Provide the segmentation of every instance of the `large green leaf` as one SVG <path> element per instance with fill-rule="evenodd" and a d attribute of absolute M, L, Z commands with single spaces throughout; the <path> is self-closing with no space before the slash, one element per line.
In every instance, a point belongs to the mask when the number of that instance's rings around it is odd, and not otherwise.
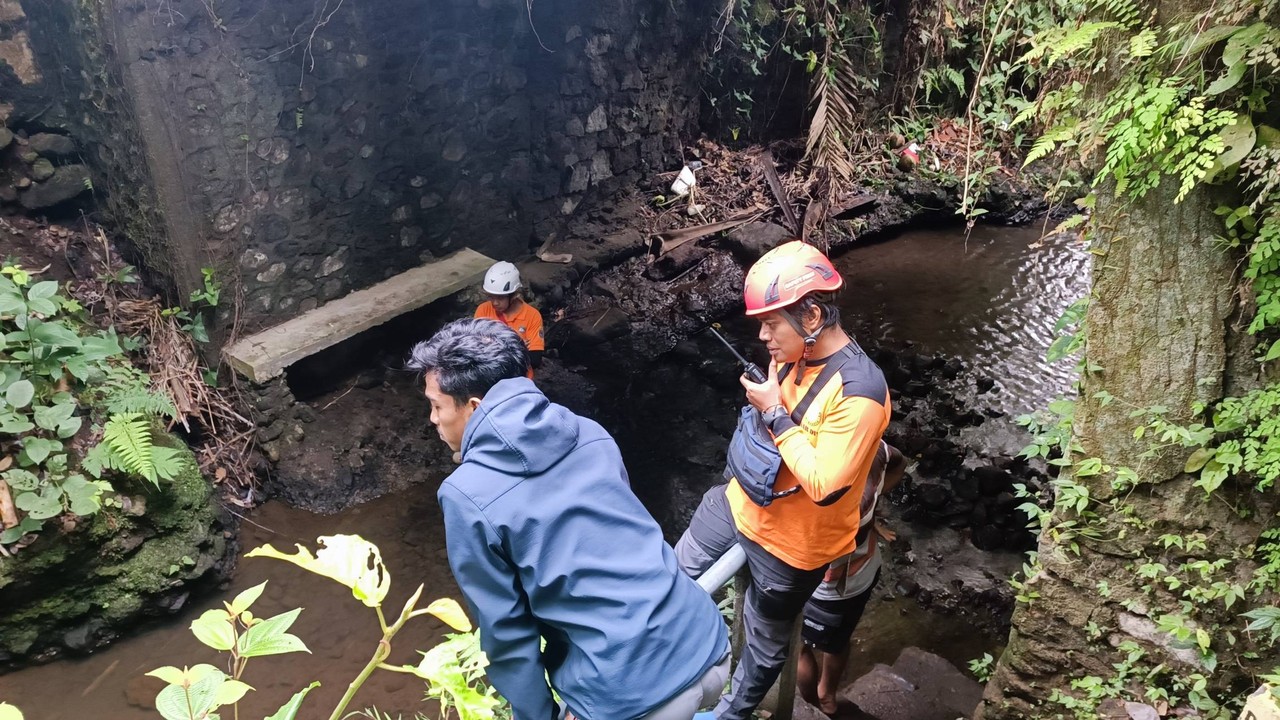
<path fill-rule="evenodd" d="M 28 299 L 48 299 L 57 294 L 58 284 L 56 281 L 43 281 L 32 285 L 28 291 Z"/>
<path fill-rule="evenodd" d="M 156 699 L 156 710 L 167 720 L 203 720 L 211 710 L 216 709 L 219 690 L 228 679 L 225 673 L 212 665 L 200 664 L 183 671 L 181 684 L 171 684 L 159 693 Z"/>
<path fill-rule="evenodd" d="M 238 654 L 242 657 L 257 657 L 295 652 L 310 652 L 299 638 L 287 632 L 302 611 L 298 608 L 275 616 L 250 627 L 240 638 L 238 644 Z"/>
<path fill-rule="evenodd" d="M 34 407 L 34 418 L 37 425 L 45 430 L 56 430 L 60 424 L 72 416 L 77 408 L 74 402 L 66 402 L 49 406 L 42 405 Z"/>
<path fill-rule="evenodd" d="M 58 321 L 37 323 L 32 321 L 29 332 L 33 340 L 42 344 L 56 347 L 75 348 L 81 347 L 81 339 L 74 331 L 64 324 Z"/>
<path fill-rule="evenodd" d="M 90 481 L 80 474 L 74 474 L 67 477 L 62 483 L 62 490 L 66 495 L 70 511 L 79 516 L 85 517 L 97 513 L 101 508 L 101 496 L 107 483 Z"/>
<path fill-rule="evenodd" d="M 298 543 L 298 553 L 290 555 L 281 552 L 269 544 L 252 550 L 245 557 L 268 557 L 287 561 L 312 572 L 335 580 L 351 589 L 354 596 L 368 607 L 379 607 L 390 589 L 391 577 L 382 561 L 378 547 L 356 535 L 336 535 L 317 538 L 320 548 L 315 556 L 306 548 Z"/>
<path fill-rule="evenodd" d="M 312 682 L 309 686 L 294 694 L 292 698 L 274 714 L 264 720 L 296 720 L 297 715 L 303 701 L 310 691 L 320 686 L 320 682 Z"/>
<path fill-rule="evenodd" d="M 6 391 L 6 400 L 11 407 L 18 408 L 22 408 L 27 406 L 32 400 L 35 394 L 35 389 L 30 380 L 22 379 L 11 384 Z"/>
<path fill-rule="evenodd" d="M 53 452 L 58 450 L 62 450 L 63 446 L 61 442 L 44 438 L 36 437 L 26 437 L 23 442 L 23 449 L 21 455 L 24 456 L 33 463 L 38 464 L 42 462 Z"/>
<path fill-rule="evenodd" d="M 16 507 L 27 513 L 29 517 L 38 520 L 48 519 L 60 515 L 63 509 L 61 498 L 61 491 L 56 488 L 48 487 L 46 492 L 39 493 L 27 492 L 19 494 L 14 500 Z"/>
<path fill-rule="evenodd" d="M 198 618 L 191 623 L 190 628 L 197 639 L 204 644 L 216 650 L 223 651 L 229 651 L 235 646 L 236 636 L 227 613 L 221 610 L 212 609 L 205 612 Z"/>
<path fill-rule="evenodd" d="M 7 471 L 0 475 L 7 483 L 11 489 L 18 491 L 34 491 L 38 489 L 40 485 L 39 477 L 27 470 L 14 468 Z"/>

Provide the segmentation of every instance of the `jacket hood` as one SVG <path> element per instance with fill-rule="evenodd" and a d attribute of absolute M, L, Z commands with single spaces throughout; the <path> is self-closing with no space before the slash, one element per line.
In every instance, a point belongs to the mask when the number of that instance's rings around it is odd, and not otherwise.
<path fill-rule="evenodd" d="M 526 378 L 513 378 L 500 381 L 489 390 L 467 424 L 462 441 L 463 464 L 474 462 L 504 474 L 524 476 L 539 474 L 551 468 L 577 446 L 579 432 L 577 418 L 564 407 L 551 403 L 532 381 Z"/>

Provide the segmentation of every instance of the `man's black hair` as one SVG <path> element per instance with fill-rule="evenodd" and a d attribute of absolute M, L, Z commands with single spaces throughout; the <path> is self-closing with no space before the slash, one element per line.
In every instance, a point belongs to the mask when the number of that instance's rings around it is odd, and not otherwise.
<path fill-rule="evenodd" d="M 811 307 L 818 307 L 823 330 L 840 325 L 840 308 L 835 304 L 836 294 L 831 292 L 812 292 L 805 295 L 791 307 L 787 308 L 798 319 L 806 317 Z"/>
<path fill-rule="evenodd" d="M 513 330 L 501 323 L 490 319 L 461 319 L 449 323 L 428 340 L 415 344 L 405 368 L 423 373 L 434 373 L 440 390 L 460 404 L 472 397 L 482 398 L 500 380 L 525 376 L 530 366 L 528 353 L 525 343 Z"/>

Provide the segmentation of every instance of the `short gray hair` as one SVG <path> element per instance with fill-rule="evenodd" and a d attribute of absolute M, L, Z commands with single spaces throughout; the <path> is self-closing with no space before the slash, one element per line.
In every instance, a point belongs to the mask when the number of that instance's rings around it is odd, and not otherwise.
<path fill-rule="evenodd" d="M 472 397 L 482 398 L 500 380 L 526 376 L 530 366 L 529 355 L 524 341 L 511 329 L 502 323 L 489 319 L 461 319 L 449 323 L 428 340 L 416 344 L 411 351 L 405 368 L 423 373 L 435 373 L 437 383 L 442 391 L 460 404 Z"/>

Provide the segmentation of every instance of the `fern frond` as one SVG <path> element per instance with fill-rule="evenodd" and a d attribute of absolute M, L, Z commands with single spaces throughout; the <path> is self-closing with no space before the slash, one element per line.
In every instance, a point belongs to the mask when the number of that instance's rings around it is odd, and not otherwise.
<path fill-rule="evenodd" d="M 158 485 L 158 480 L 153 455 L 154 447 L 150 424 L 146 417 L 137 413 L 121 413 L 111 417 L 104 426 L 104 441 L 118 458 L 123 469 Z"/>
<path fill-rule="evenodd" d="M 177 412 L 171 399 L 166 394 L 150 389 L 150 377 L 131 366 L 115 366 L 109 371 L 99 390 L 101 398 L 100 404 L 111 414 L 135 413 L 155 417 L 176 417 Z"/>

